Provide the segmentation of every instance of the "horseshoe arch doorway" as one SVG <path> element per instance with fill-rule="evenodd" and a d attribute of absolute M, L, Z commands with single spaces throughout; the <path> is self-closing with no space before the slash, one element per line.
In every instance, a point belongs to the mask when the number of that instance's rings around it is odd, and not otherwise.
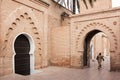
<path fill-rule="evenodd" d="M 93 30 L 87 33 L 84 40 L 84 47 L 83 60 L 83 67 L 90 67 L 90 64 L 92 59 L 91 56 L 92 58 L 91 49 L 92 51 L 91 46 L 91 42 L 94 36 L 98 36 L 98 34 L 103 34 L 107 36 L 108 35 L 104 34 L 105 33 L 99 30 L 95 29 L 96 30 Z M 94 60 L 96 60 L 96 56 L 99 55 L 97 54 L 101 52 L 105 59 L 105 62 L 107 59 L 107 65 L 106 65 L 106 61 L 104 65 L 107 66 L 109 67 L 109 71 L 110 69 L 110 57 L 109 59 L 110 56 L 110 52 L 109 51 L 110 51 L 108 47 L 108 52 L 109 53 L 105 54 L 107 52 L 105 51 L 103 46 L 101 46 L 103 48 L 100 48 L 96 51 L 98 53 L 94 53 Z M 108 39 L 109 46 L 110 48 L 110 43 L 108 37 L 107 40 Z M 101 47 L 100 46 L 99 44 L 95 45 L 97 46 Z M 97 43 L 99 43 L 98 39 L 97 38 Z M 102 45 L 105 45 L 103 42 Z M 101 40 L 101 39 L 99 36 L 100 40 Z M 108 55 L 109 55 L 109 56 L 105 56 Z M 96 43 L 95 42 L 95 44 L 96 44 Z M 99 50 L 100 49 L 102 50 Z"/>
<path fill-rule="evenodd" d="M 24 75 L 29 75 L 33 73 L 34 71 L 34 42 L 31 36 L 26 33 L 22 33 L 18 35 L 15 39 L 13 43 L 14 58 L 13 59 L 13 69 L 14 73 Z"/>

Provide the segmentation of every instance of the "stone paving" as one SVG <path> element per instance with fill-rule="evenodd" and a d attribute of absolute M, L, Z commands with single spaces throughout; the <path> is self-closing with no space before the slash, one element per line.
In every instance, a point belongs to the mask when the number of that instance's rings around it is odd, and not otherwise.
<path fill-rule="evenodd" d="M 14 74 L 2 77 L 0 77 L 0 80 L 120 80 L 120 72 L 110 72 L 109 69 L 109 62 L 103 62 L 102 66 L 103 64 L 103 66 L 101 70 L 98 70 L 97 67 L 97 63 L 95 62 L 91 62 L 91 64 L 90 68 L 81 69 L 65 68 L 61 67 L 57 67 L 51 66 L 45 69 L 39 70 L 37 71 L 33 74 L 29 76 L 25 76 Z"/>

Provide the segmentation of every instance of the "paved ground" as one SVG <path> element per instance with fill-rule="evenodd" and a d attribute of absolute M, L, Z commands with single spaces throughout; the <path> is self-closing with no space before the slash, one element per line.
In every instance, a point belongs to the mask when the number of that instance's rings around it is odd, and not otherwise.
<path fill-rule="evenodd" d="M 41 71 L 35 71 L 37 72 L 29 76 L 23 76 L 15 74 L 10 75 L 6 76 L 0 78 L 0 80 L 120 80 L 120 72 L 110 72 L 109 69 L 109 60 L 108 62 L 104 62 L 103 64 L 103 68 L 100 70 L 97 69 L 97 65 L 96 62 L 91 62 L 91 67 L 89 68 L 83 69 L 79 69 L 67 68 L 55 67 L 51 66 L 45 69 L 39 70 Z"/>

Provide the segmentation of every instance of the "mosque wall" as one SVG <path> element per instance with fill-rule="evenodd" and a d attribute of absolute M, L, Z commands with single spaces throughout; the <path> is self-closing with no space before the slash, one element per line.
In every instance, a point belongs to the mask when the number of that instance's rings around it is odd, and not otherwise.
<path fill-rule="evenodd" d="M 14 64 L 14 57 L 16 54 L 14 50 L 14 43 L 17 37 L 21 34 L 27 35 L 29 37 L 33 40 L 32 45 L 31 45 L 33 48 L 31 53 L 29 53 L 32 58 L 30 58 L 31 63 L 30 66 L 32 65 L 32 70 L 30 71 L 38 70 L 42 68 L 46 68 L 46 67 L 51 65 L 64 67 L 83 68 L 84 68 L 83 63 L 83 57 L 84 49 L 83 47 L 85 38 L 88 33 L 94 30 L 98 30 L 104 33 L 107 35 L 110 42 L 110 54 L 111 66 L 111 70 L 120 70 L 120 39 L 120 8 L 108 9 L 111 7 L 110 4 L 107 7 L 106 5 L 104 11 L 100 6 L 100 10 L 96 7 L 95 13 L 91 8 L 90 12 L 85 11 L 81 9 L 81 11 L 86 12 L 84 13 L 79 14 L 75 15 L 72 15 L 72 12 L 58 5 L 51 0 L 37 1 L 39 0 L 0 0 L 0 76 L 2 76 L 10 74 L 15 73 Z M 97 47 L 96 52 L 96 53 L 100 51 L 101 51 L 101 47 Z M 99 44 L 100 46 L 104 44 L 100 43 Z M 64 12 L 65 15 L 61 17 L 62 16 Z M 106 2 L 107 4 L 110 2 Z M 96 4 L 97 6 L 97 1 Z"/>

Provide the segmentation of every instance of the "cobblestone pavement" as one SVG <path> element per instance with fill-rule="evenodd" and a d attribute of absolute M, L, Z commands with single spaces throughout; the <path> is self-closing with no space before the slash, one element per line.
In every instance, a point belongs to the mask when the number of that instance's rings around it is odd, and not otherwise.
<path fill-rule="evenodd" d="M 33 74 L 29 76 L 24 76 L 15 74 L 7 75 L 9 76 L 0 77 L 0 80 L 120 80 L 120 72 L 110 72 L 109 69 L 109 62 L 103 62 L 103 64 L 101 65 L 103 65 L 101 70 L 98 70 L 97 67 L 97 63 L 95 62 L 91 62 L 91 64 L 90 68 L 80 69 L 67 68 L 59 67 L 55 67 L 51 66 L 45 69 L 39 70 L 37 71 Z"/>

